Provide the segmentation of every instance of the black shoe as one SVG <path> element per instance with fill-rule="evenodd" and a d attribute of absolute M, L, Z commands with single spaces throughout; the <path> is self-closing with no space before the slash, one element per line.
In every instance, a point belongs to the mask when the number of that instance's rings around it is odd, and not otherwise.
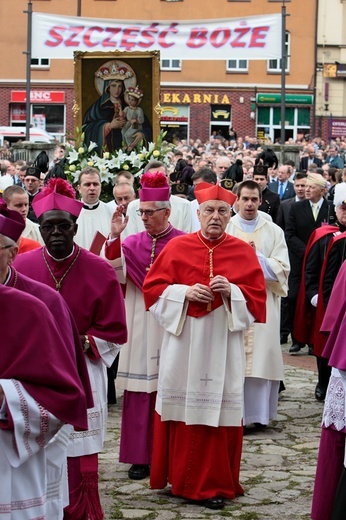
<path fill-rule="evenodd" d="M 283 381 L 280 381 L 279 389 L 279 393 L 281 393 L 281 392 L 286 390 L 286 388 Z"/>
<path fill-rule="evenodd" d="M 317 401 L 324 401 L 326 394 L 326 389 L 324 389 L 318 382 L 315 389 L 315 397 Z"/>
<path fill-rule="evenodd" d="M 289 349 L 289 353 L 298 353 L 301 349 L 301 345 L 298 343 L 294 343 Z"/>
<path fill-rule="evenodd" d="M 207 499 L 204 503 L 205 507 L 211 509 L 217 510 L 218 509 L 223 509 L 225 504 L 224 503 L 224 498 L 222 497 L 214 497 Z"/>
<path fill-rule="evenodd" d="M 308 345 L 308 354 L 310 355 L 314 355 L 314 349 L 313 345 Z"/>
<path fill-rule="evenodd" d="M 150 469 L 149 465 L 132 465 L 128 472 L 128 477 L 133 480 L 141 480 L 149 476 L 150 474 Z"/>
<path fill-rule="evenodd" d="M 288 341 L 288 335 L 284 334 L 281 334 L 280 339 L 280 344 L 282 345 L 287 343 Z"/>

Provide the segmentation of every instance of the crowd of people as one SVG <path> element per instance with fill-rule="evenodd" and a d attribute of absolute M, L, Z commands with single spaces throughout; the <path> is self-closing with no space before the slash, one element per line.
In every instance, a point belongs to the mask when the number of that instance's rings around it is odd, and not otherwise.
<path fill-rule="evenodd" d="M 151 488 L 159 489 L 171 484 L 172 494 L 205 504 L 210 509 L 223 509 L 226 500 L 244 493 L 239 480 L 243 436 L 249 427 L 261 430 L 277 417 L 279 393 L 285 390 L 282 345 L 291 340 L 289 354 L 306 353 L 317 358 L 316 400 L 324 402 L 323 422 L 312 510 L 312 520 L 342 520 L 345 509 L 345 412 L 344 297 L 346 237 L 346 142 L 343 138 L 327 144 L 318 138 L 305 143 L 296 161 L 280 162 L 273 150 L 254 137 L 238 138 L 234 130 L 228 141 L 216 134 L 206 143 L 180 141 L 169 154 L 170 165 L 152 160 L 145 168 L 136 194 L 132 173 L 123 170 L 115 178 L 112 201 L 102 201 L 99 170 L 89 165 L 81 171 L 76 192 L 63 175 L 64 146 L 58 146 L 51 164 L 43 155 L 30 165 L 22 161 L 0 160 L 0 298 L 6 311 L 0 313 L 5 354 L 0 377 L 0 457 L 8 477 L 8 485 L 0 491 L 0 509 L 10 518 L 23 520 L 15 506 L 20 501 L 30 518 L 96 520 L 104 518 L 98 492 L 98 453 L 102 452 L 107 423 L 107 404 L 116 403 L 116 389 L 123 393 L 119 463 L 129 464 L 128 479 L 138 480 L 150 477 Z M 36 485 L 20 486 L 20 471 L 24 466 Z M 25 320 L 24 306 L 36 309 L 42 319 Z M 63 360 L 57 357 L 58 349 L 66 353 Z"/>

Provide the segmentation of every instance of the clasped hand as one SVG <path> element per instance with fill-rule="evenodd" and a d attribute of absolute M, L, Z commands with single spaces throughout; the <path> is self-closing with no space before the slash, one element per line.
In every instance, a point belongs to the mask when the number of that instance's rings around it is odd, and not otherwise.
<path fill-rule="evenodd" d="M 203 302 L 208 303 L 214 300 L 213 292 L 217 292 L 228 297 L 230 296 L 230 286 L 229 281 L 224 277 L 219 275 L 211 279 L 209 287 L 203 284 L 198 283 L 194 285 L 189 287 L 186 293 L 186 298 L 190 301 Z"/>

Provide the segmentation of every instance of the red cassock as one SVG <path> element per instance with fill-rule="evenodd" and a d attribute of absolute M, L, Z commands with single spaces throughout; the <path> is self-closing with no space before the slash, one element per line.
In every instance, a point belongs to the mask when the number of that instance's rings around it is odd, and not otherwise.
<path fill-rule="evenodd" d="M 172 494 L 194 500 L 202 500 L 216 496 L 232 499 L 244 493 L 239 481 L 243 431 L 242 426 L 220 426 L 214 427 L 203 424 L 188 425 L 180 421 L 162 421 L 160 415 L 156 413 L 155 420 L 153 458 L 150 481 L 152 489 L 163 489 L 169 482 L 172 486 Z M 212 262 L 214 276 L 221 275 L 240 288 L 247 302 L 247 307 L 257 322 L 264 323 L 266 318 L 266 297 L 264 277 L 255 252 L 248 244 L 232 236 L 224 235 L 219 239 L 211 242 L 203 239 L 204 245 L 199 235 L 195 233 L 171 240 L 160 254 L 151 268 L 144 282 L 143 290 L 147 308 L 152 306 L 167 287 L 176 284 L 191 286 L 198 283 L 210 286 L 210 255 L 205 243 L 214 248 Z M 207 305 L 196 302 L 189 302 L 187 313 L 191 318 L 201 319 L 224 304 L 220 294 L 216 293 L 209 311 Z M 217 331 L 215 331 L 215 344 L 209 346 L 217 355 Z"/>
<path fill-rule="evenodd" d="M 162 253 L 155 261 L 155 267 L 150 270 L 146 277 L 143 290 L 147 309 L 156 302 L 167 286 L 174 284 L 181 284 L 192 285 L 199 283 L 209 286 L 210 278 L 210 263 L 208 250 L 198 237 L 198 233 L 195 233 L 176 238 L 168 243 Z M 264 278 L 255 252 L 249 245 L 237 238 L 229 235 L 223 235 L 220 239 L 210 242 L 210 247 L 214 248 L 213 257 L 213 271 L 214 277 L 218 275 L 224 276 L 232 283 L 238 286 L 246 299 L 248 308 L 252 315 L 256 318 L 256 322 L 264 323 L 266 319 L 265 298 L 263 291 Z M 190 302 L 187 314 L 192 317 L 200 317 L 208 313 L 207 306 L 202 306 L 197 302 Z M 222 305 L 222 297 L 216 292 L 211 307 L 211 312 Z"/>
<path fill-rule="evenodd" d="M 316 330 L 315 326 L 316 314 L 316 308 L 308 301 L 306 296 L 305 275 L 305 271 L 306 263 L 312 248 L 316 242 L 326 236 L 326 235 L 335 233 L 338 229 L 336 226 L 326 225 L 315 230 L 312 234 L 307 244 L 302 265 L 302 276 L 296 306 L 294 324 L 294 337 L 300 342 L 306 344 L 315 344 L 315 334 Z M 322 355 L 316 353 L 315 348 L 313 352 L 317 355 Z"/>

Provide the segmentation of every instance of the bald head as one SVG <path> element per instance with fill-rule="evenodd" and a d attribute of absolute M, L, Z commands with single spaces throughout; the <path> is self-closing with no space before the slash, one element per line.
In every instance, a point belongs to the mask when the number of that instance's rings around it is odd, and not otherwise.
<path fill-rule="evenodd" d="M 123 182 L 123 183 L 116 184 L 113 189 L 113 193 L 116 204 L 124 206 L 124 213 L 126 214 L 128 204 L 133 200 L 136 198 L 135 192 L 133 186 L 127 182 Z"/>

